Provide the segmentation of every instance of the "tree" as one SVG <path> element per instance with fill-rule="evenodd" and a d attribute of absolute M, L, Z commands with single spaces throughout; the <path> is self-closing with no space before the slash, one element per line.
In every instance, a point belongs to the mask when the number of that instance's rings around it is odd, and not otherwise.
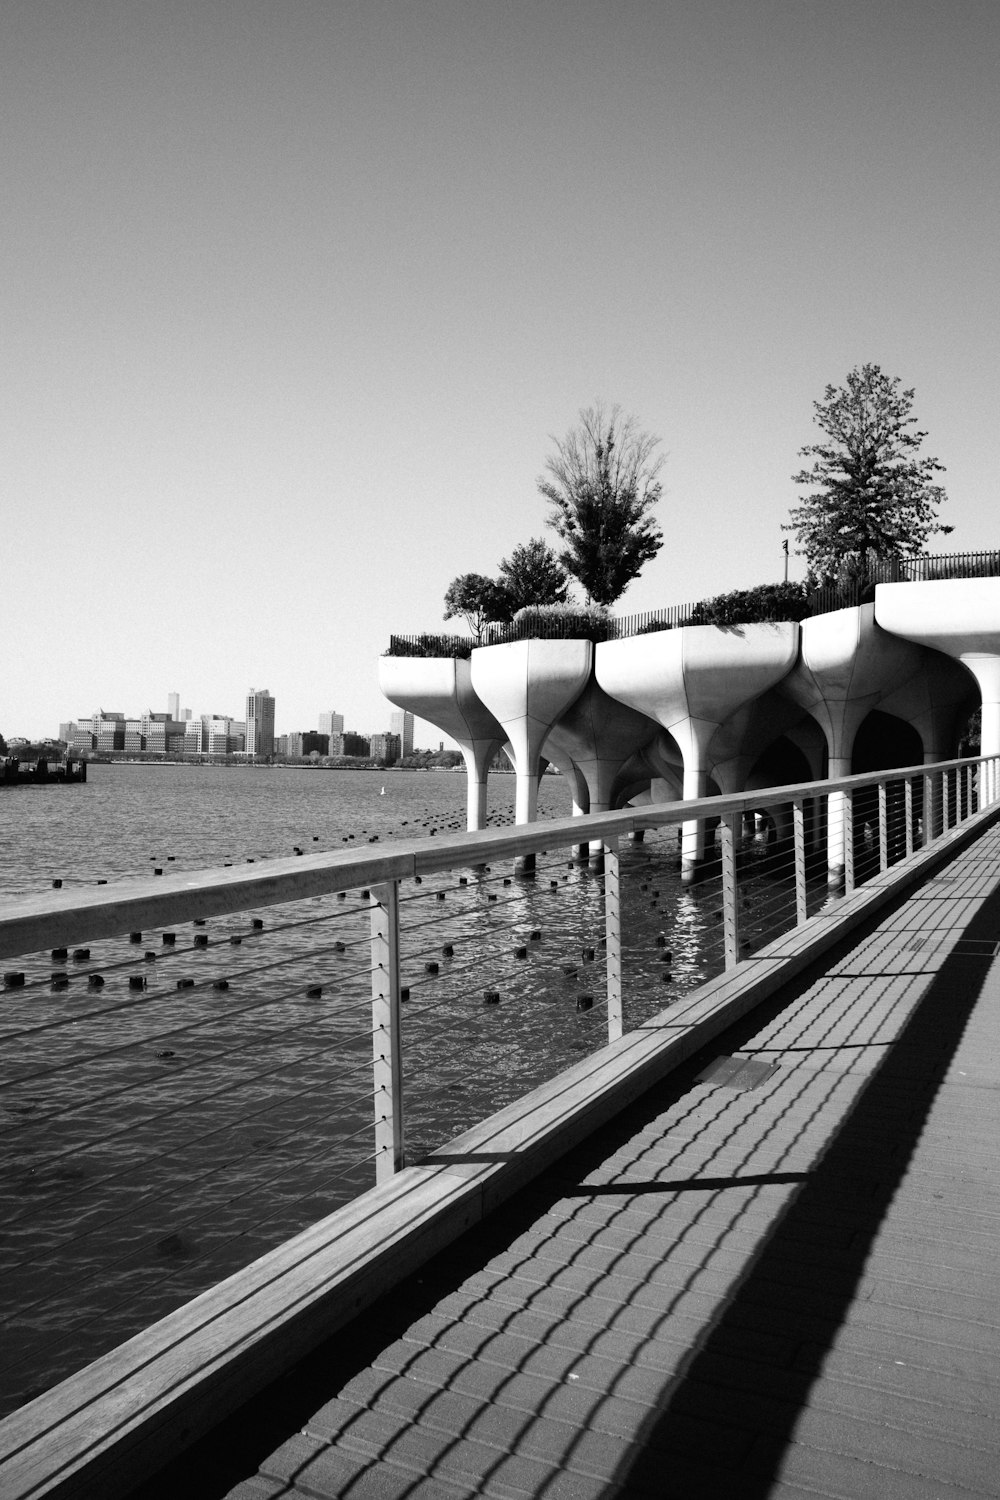
<path fill-rule="evenodd" d="M 474 572 L 457 576 L 448 587 L 445 597 L 446 610 L 443 617 L 446 621 L 458 615 L 465 619 L 477 641 L 481 639 L 486 625 L 490 622 L 509 618 L 506 595 L 501 587 L 493 580 Z"/>
<path fill-rule="evenodd" d="M 568 595 L 569 581 L 563 568 L 552 549 L 541 539 L 532 539 L 512 549 L 511 556 L 500 562 L 498 584 L 505 594 L 508 617 L 524 606 L 564 603 Z"/>
<path fill-rule="evenodd" d="M 561 442 L 555 439 L 556 453 L 546 460 L 547 477 L 539 478 L 538 490 L 554 507 L 546 520 L 565 544 L 557 558 L 567 572 L 579 581 L 589 601 L 610 606 L 661 548 L 664 539 L 651 514 L 663 491 L 657 476 L 664 460 L 653 452 L 661 440 L 637 429 L 633 419 L 614 406 L 608 415 L 600 403 L 580 412 L 579 424 Z"/>
<path fill-rule="evenodd" d="M 812 466 L 793 475 L 793 483 L 814 488 L 790 514 L 790 524 L 782 528 L 795 533 L 812 578 L 823 583 L 866 579 L 875 561 L 919 555 L 931 533 L 953 530 L 937 522 L 937 506 L 947 498 L 943 489 L 933 482 L 933 475 L 944 468 L 935 458 L 917 455 L 926 432 L 908 430 L 917 424 L 911 413 L 914 390 L 899 390 L 899 377 L 887 378 L 878 365 L 868 364 L 850 371 L 845 387 L 826 386 L 823 402 L 814 402 L 815 420 L 827 440 L 801 448 L 799 456 L 814 459 Z"/>

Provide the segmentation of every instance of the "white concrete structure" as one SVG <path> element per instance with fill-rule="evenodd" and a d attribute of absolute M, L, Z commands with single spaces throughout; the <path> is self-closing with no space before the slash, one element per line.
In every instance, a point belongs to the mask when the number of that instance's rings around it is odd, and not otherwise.
<path fill-rule="evenodd" d="M 486 827 L 487 769 L 506 739 L 505 731 L 476 695 L 472 686 L 470 661 L 461 659 L 382 656 L 378 668 L 380 689 L 389 700 L 400 708 L 432 723 L 456 741 L 462 752 L 468 775 L 468 827 L 471 832 Z"/>
<path fill-rule="evenodd" d="M 1000 748 L 1000 578 L 939 580 L 931 582 L 881 585 L 876 591 L 875 618 L 884 630 L 912 642 L 916 642 L 958 660 L 973 675 L 980 690 L 982 709 L 981 754 L 995 754 Z M 981 790 L 982 802 L 998 800 L 1000 788 L 992 776 Z"/>
<path fill-rule="evenodd" d="M 683 794 L 686 800 L 707 795 L 710 741 L 727 718 L 785 677 L 797 658 L 799 625 L 782 622 L 731 627 L 695 626 L 604 643 L 597 648 L 596 679 L 608 695 L 655 720 L 670 733 L 680 749 L 684 767 Z M 693 822 L 684 826 L 682 868 L 689 874 L 704 857 L 704 824 Z"/>
<path fill-rule="evenodd" d="M 469 827 L 485 825 L 487 767 L 505 741 L 517 769 L 516 821 L 533 821 L 540 763 L 547 757 L 568 776 L 577 810 L 599 811 L 633 800 L 661 801 L 848 774 L 863 768 L 855 764 L 859 733 L 874 710 L 897 720 L 898 745 L 892 745 L 891 719 L 871 720 L 867 732 L 869 752 L 877 723 L 883 766 L 945 759 L 957 753 L 957 736 L 979 696 L 983 707 L 982 754 L 1000 754 L 1000 578 L 878 585 L 875 604 L 835 611 L 798 623 L 681 627 L 592 646 L 588 641 L 531 640 L 473 650 L 470 660 L 382 657 L 379 666 L 380 686 L 391 702 L 437 725 L 461 745 L 469 772 Z M 844 866 L 841 823 L 835 802 L 829 818 L 828 861 L 835 880 Z M 689 877 L 705 855 L 704 826 L 685 826 L 683 856 Z M 1000 799 L 1000 783 L 983 782 L 981 801 Z"/>
<path fill-rule="evenodd" d="M 471 683 L 477 697 L 502 726 L 512 753 L 517 779 L 515 803 L 517 823 L 534 822 L 542 749 L 551 731 L 587 686 L 592 671 L 593 645 L 587 640 L 530 640 L 480 648 L 471 657 Z"/>

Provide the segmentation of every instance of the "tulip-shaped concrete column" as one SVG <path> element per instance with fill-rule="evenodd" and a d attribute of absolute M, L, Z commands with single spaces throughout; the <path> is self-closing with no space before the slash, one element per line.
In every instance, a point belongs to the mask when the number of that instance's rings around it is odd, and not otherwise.
<path fill-rule="evenodd" d="M 422 658 L 381 656 L 378 665 L 380 689 L 390 702 L 434 724 L 457 742 L 462 752 L 468 775 L 468 800 L 467 823 L 470 832 L 486 827 L 488 768 L 506 738 L 503 729 L 478 699 L 472 686 L 469 660 L 446 658 Z"/>
<path fill-rule="evenodd" d="M 742 705 L 764 693 L 787 674 L 796 659 L 799 626 L 791 621 L 771 624 L 750 624 L 734 627 L 694 626 L 599 644 L 594 657 L 597 681 L 610 696 L 657 720 L 675 738 L 684 759 L 684 799 L 704 797 L 707 789 L 709 743 L 721 724 Z M 686 822 L 682 838 L 682 879 L 694 880 L 706 854 L 704 821 Z"/>
<path fill-rule="evenodd" d="M 881 585 L 876 588 L 875 617 L 881 627 L 894 636 L 932 648 L 958 660 L 974 675 L 980 690 L 982 706 L 981 754 L 1000 755 L 1000 577 Z M 1000 777 L 993 769 L 980 778 L 980 799 L 982 806 L 1000 799 Z"/>
<path fill-rule="evenodd" d="M 851 775 L 853 745 L 858 729 L 868 713 L 919 670 L 924 660 L 914 648 L 880 630 L 875 623 L 873 604 L 818 615 L 801 623 L 801 654 L 793 671 L 781 683 L 779 692 L 810 712 L 822 729 L 827 741 L 829 778 L 834 779 Z M 835 889 L 843 883 L 845 868 L 844 819 L 844 793 L 832 793 L 828 799 L 828 882 Z"/>
<path fill-rule="evenodd" d="M 546 741 L 546 752 L 559 764 L 570 761 L 584 781 L 587 792 L 587 811 L 595 813 L 609 811 L 614 783 L 623 765 L 637 749 L 641 749 L 660 733 L 659 726 L 647 717 L 612 699 L 590 678 L 580 695 L 554 726 Z"/>
<path fill-rule="evenodd" d="M 471 682 L 477 697 L 500 725 L 511 746 L 516 771 L 515 822 L 528 823 L 535 819 L 541 750 L 553 726 L 578 697 L 590 678 L 593 650 L 591 642 L 583 640 L 529 640 L 475 649 L 471 659 Z"/>

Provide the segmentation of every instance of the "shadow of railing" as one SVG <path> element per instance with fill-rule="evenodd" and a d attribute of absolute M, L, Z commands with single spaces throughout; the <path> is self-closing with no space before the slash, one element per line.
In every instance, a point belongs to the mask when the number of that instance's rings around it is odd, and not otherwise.
<path fill-rule="evenodd" d="M 725 1428 L 727 1407 L 734 1402 L 740 1426 L 757 1428 L 752 1448 L 740 1463 L 740 1500 L 762 1500 L 771 1493 L 798 1422 L 858 1294 L 872 1249 L 911 1161 L 941 1086 L 981 993 L 1000 926 L 1000 892 L 993 893 L 968 924 L 963 938 L 980 941 L 984 952 L 954 951 L 946 958 L 814 1170 L 809 1172 L 719 1316 L 670 1388 L 664 1407 L 645 1427 L 643 1456 L 615 1476 L 619 1483 L 641 1489 L 661 1473 L 665 1451 L 685 1447 L 693 1424 Z M 754 1357 L 754 1332 L 769 1326 L 781 1336 L 785 1357 L 769 1362 L 765 1347 Z M 760 1029 L 760 1016 L 743 1027 L 743 1037 Z M 725 1039 L 730 1051 L 741 1045 L 738 1033 Z M 794 987 L 798 992 L 817 976 L 806 974 Z"/>

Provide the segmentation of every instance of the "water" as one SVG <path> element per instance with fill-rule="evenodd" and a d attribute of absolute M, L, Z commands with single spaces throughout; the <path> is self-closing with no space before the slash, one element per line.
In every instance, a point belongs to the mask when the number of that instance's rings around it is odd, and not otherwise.
<path fill-rule="evenodd" d="M 275 767 L 154 764 L 90 765 L 86 786 L 0 788 L 0 894 L 39 892 L 58 879 L 89 882 L 150 873 L 153 866 L 196 869 L 256 858 L 292 855 L 296 845 L 311 853 L 342 848 L 348 841 L 409 837 L 465 829 L 466 775 L 445 771 L 338 771 Z M 565 817 L 572 811 L 569 794 L 561 777 L 546 776 L 540 788 L 540 817 Z M 491 823 L 512 822 L 515 777 L 505 774 L 490 778 Z"/>
<path fill-rule="evenodd" d="M 0 992 L 0 1029 L 6 1060 L 3 1114 L 8 1144 L 0 1186 L 2 1280 L 0 1410 L 12 1407 L 337 1206 L 372 1182 L 369 906 L 358 892 L 262 910 L 259 931 L 247 913 L 210 923 L 200 941 L 197 929 L 178 930 L 168 947 L 159 933 L 94 946 L 87 960 L 68 960 L 69 987 L 53 988 L 49 955 L 17 960 L 28 986 Z M 601 1045 L 606 1036 L 601 877 L 560 851 L 542 859 L 534 882 L 517 881 L 508 868 L 405 887 L 402 911 L 407 1150 L 411 1160 Z M 19 788 L 0 793 L 0 892 L 41 894 L 58 878 L 65 886 L 278 857 L 411 837 L 434 837 L 465 828 L 466 777 L 454 773 L 99 765 L 85 787 Z M 721 966 L 717 886 L 680 887 L 673 831 L 622 850 L 626 1027 L 640 1024 Z M 539 795 L 540 818 L 568 816 L 571 800 L 562 778 L 545 777 Z M 512 822 L 514 777 L 490 779 L 491 823 Z M 483 1004 L 484 989 L 495 987 L 501 1004 Z M 148 977 L 141 992 L 128 988 L 137 971 Z M 99 971 L 104 983 L 95 993 L 86 977 Z"/>

